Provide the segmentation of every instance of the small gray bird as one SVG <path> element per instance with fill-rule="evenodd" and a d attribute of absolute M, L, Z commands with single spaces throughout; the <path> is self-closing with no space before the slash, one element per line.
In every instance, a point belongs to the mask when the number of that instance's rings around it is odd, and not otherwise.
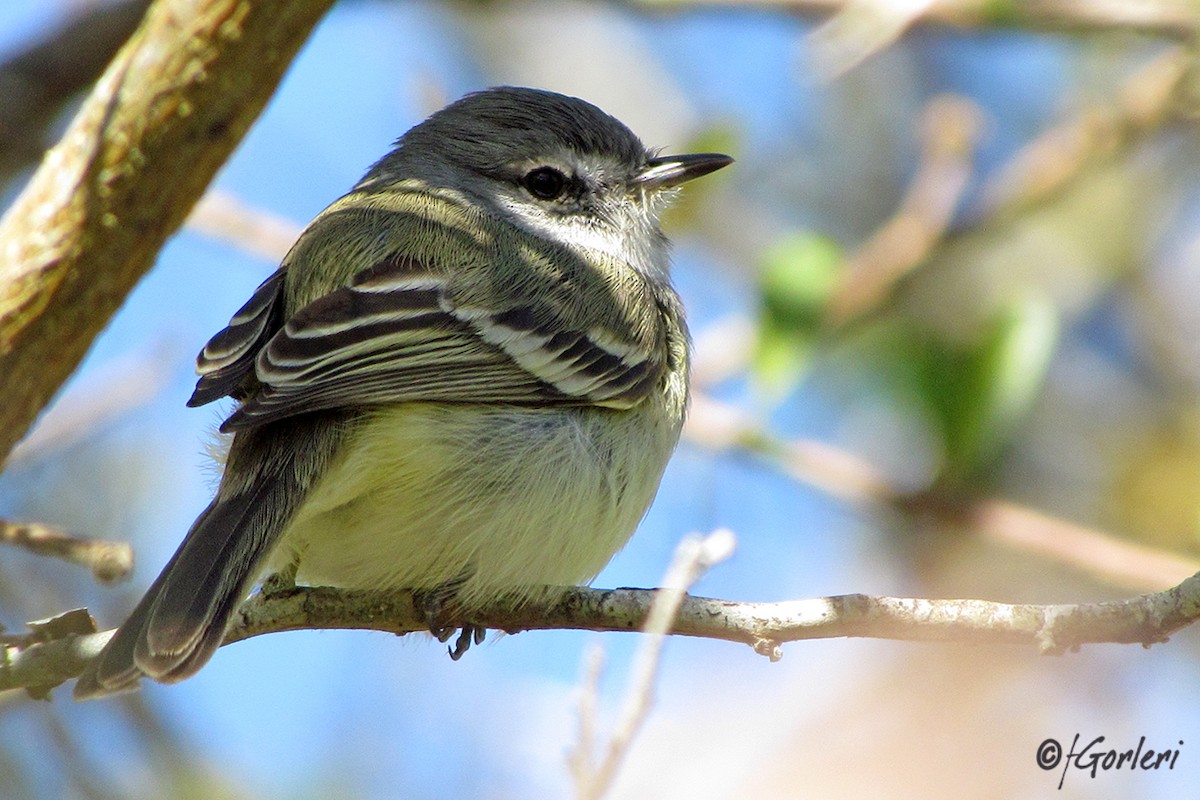
<path fill-rule="evenodd" d="M 551 586 L 589 581 L 625 543 L 649 506 L 679 435 L 687 405 L 689 347 L 683 309 L 668 279 L 668 246 L 656 216 L 677 185 L 732 163 L 724 154 L 656 156 L 621 122 L 580 99 L 532 89 L 496 88 L 468 95 L 407 132 L 352 190 L 316 216 L 272 275 L 200 353 L 193 407 L 230 395 L 239 404 L 220 429 L 231 436 L 219 489 L 148 592 L 76 684 L 75 698 L 92 698 L 135 688 L 141 676 L 172 683 L 196 673 L 220 646 L 230 616 L 261 573 L 281 572 L 307 584 L 369 589 L 413 589 L 465 613 L 500 595 L 534 598 Z M 457 653 L 470 642 L 465 628 Z"/>

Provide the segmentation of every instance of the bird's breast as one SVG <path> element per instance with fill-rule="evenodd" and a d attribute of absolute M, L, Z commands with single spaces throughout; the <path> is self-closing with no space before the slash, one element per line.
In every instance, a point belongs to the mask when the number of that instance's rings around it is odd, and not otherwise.
<path fill-rule="evenodd" d="M 271 560 L 272 571 L 297 561 L 300 582 L 361 588 L 429 588 L 452 582 L 460 583 L 458 601 L 468 607 L 502 593 L 533 591 L 541 585 L 571 585 L 590 580 L 625 543 L 652 500 L 679 433 L 682 417 L 659 397 L 627 411 L 589 408 L 553 409 L 414 403 L 368 412 L 348 438 L 339 457 L 308 496 Z"/>

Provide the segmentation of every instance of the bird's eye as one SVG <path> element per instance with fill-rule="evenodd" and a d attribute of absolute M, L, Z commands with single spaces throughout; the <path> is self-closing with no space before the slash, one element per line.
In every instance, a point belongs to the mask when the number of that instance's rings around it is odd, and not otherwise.
<path fill-rule="evenodd" d="M 533 196 L 542 200 L 552 200 L 562 195 L 566 185 L 566 177 L 557 169 L 550 167 L 539 167 L 531 171 L 524 176 L 522 182 L 525 187 Z"/>

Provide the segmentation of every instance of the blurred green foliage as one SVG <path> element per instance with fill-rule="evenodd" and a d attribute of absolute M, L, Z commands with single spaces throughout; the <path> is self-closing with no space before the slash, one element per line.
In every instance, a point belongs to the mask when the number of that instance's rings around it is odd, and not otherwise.
<path fill-rule="evenodd" d="M 782 392 L 791 387 L 802 375 L 812 356 L 823 326 L 826 305 L 844 270 L 844 251 L 833 239 L 812 232 L 798 231 L 781 237 L 769 247 L 764 256 L 760 276 L 760 311 L 758 339 L 752 365 L 755 375 L 770 392 Z"/>

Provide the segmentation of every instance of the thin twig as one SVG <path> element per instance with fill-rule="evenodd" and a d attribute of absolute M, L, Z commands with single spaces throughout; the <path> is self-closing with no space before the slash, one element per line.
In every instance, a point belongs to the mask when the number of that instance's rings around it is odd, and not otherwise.
<path fill-rule="evenodd" d="M 211 188 L 193 209 L 186 222 L 188 228 L 235 247 L 244 252 L 274 264 L 280 263 L 301 232 L 303 227 L 294 222 L 248 202 L 229 192 Z"/>
<path fill-rule="evenodd" d="M 851 0 L 842 4 L 840 8 L 809 35 L 809 42 L 814 53 L 813 61 L 817 73 L 829 80 L 839 77 L 900 39 L 909 28 L 928 13 L 938 0 L 908 0 L 904 3 L 893 0 Z"/>
<path fill-rule="evenodd" d="M 53 557 L 88 567 L 99 582 L 106 583 L 117 582 L 128 578 L 133 569 L 133 551 L 128 543 L 76 536 L 67 533 L 56 527 L 37 522 L 16 522 L 0 518 L 0 543 L 21 547 L 39 555 Z"/>
<path fill-rule="evenodd" d="M 973 154 L 982 126 L 980 111 L 972 102 L 961 97 L 941 96 L 926 106 L 922 122 L 922 154 L 913 179 L 896 213 L 847 259 L 846 271 L 826 310 L 828 326 L 836 328 L 862 316 L 882 302 L 896 282 L 926 260 L 946 231 L 969 181 Z"/>
<path fill-rule="evenodd" d="M 652 601 L 643 630 L 646 635 L 639 648 L 620 716 L 608 744 L 599 762 L 592 769 L 592 751 L 583 748 L 595 739 L 593 735 L 582 736 L 576 754 L 572 756 L 577 796 L 583 800 L 597 800 L 608 791 L 653 703 L 654 685 L 667 635 L 672 629 L 688 590 L 706 571 L 732 554 L 736 539 L 730 531 L 718 530 L 706 537 L 688 536 L 679 543 L 660 589 Z"/>
<path fill-rule="evenodd" d="M 977 212 L 981 219 L 1013 218 L 1054 199 L 1099 160 L 1112 157 L 1168 123 L 1193 112 L 1193 106 L 1184 97 L 1190 89 L 1189 77 L 1194 64 L 1192 55 L 1181 47 L 1173 47 L 1154 57 L 1126 78 L 1113 94 L 1114 99 L 1091 105 L 1036 137 L 987 180 L 982 191 L 983 199 Z"/>
<path fill-rule="evenodd" d="M 911 24 L 964 29 L 972 31 L 991 28 L 1070 33 L 1126 32 L 1185 41 L 1196 33 L 1198 21 L 1194 4 L 1188 0 L 1028 0 L 998 4 L 993 0 L 938 0 L 923 11 Z M 643 10 L 664 11 L 695 11 L 700 8 L 753 9 L 776 12 L 784 11 L 806 16 L 826 17 L 864 0 L 636 0 L 635 5 Z M 888 3 L 896 0 L 875 0 L 871 5 Z"/>
<path fill-rule="evenodd" d="M 603 673 L 605 660 L 605 651 L 599 642 L 593 642 L 587 648 L 584 658 L 584 671 L 580 689 L 580 697 L 578 711 L 578 739 L 576 745 L 568 755 L 568 763 L 572 777 L 577 787 L 587 784 L 591 779 L 594 769 L 592 764 L 596 746 L 595 742 L 599 723 L 597 712 L 600 680 Z"/>
<path fill-rule="evenodd" d="M 912 494 L 895 487 L 882 472 L 860 457 L 828 443 L 805 440 L 785 440 L 752 421 L 745 412 L 704 395 L 693 396 L 692 409 L 683 435 L 690 441 L 714 449 L 737 448 L 768 459 L 785 474 L 847 502 L 873 509 L 889 509 L 909 514 L 917 511 L 946 521 L 969 525 L 980 535 L 1008 546 L 1035 553 L 1090 573 L 1114 585 L 1143 591 L 1177 583 L 1200 570 L 1200 560 L 1133 542 L 996 497 L 946 497 L 932 490 Z"/>
<path fill-rule="evenodd" d="M 14 447 L 4 465 L 5 470 L 19 463 L 46 456 L 94 435 L 106 425 L 153 401 L 166 385 L 171 375 L 174 358 L 164 348 L 164 353 L 146 353 L 113 359 L 92 372 L 73 382 L 39 419 L 29 434 Z"/>

